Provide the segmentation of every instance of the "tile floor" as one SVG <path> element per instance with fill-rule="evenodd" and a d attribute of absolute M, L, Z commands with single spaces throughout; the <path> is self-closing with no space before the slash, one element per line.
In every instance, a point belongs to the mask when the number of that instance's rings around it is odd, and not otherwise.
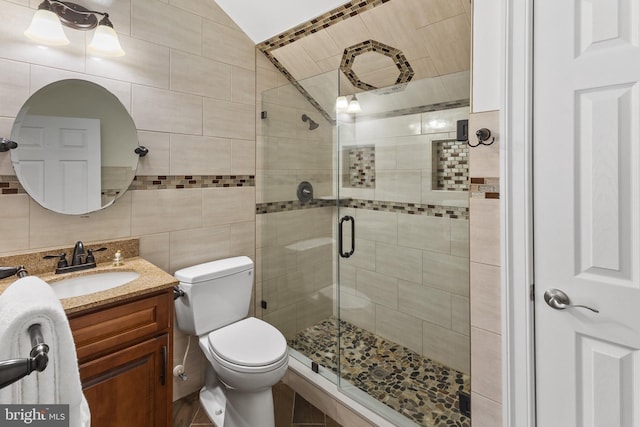
<path fill-rule="evenodd" d="M 327 416 L 296 393 L 288 386 L 282 383 L 278 383 L 273 388 L 273 393 L 275 413 L 275 427 L 343 427 Z M 198 400 L 198 392 L 174 402 L 174 427 L 209 427 L 214 426 L 208 418 Z"/>
<path fill-rule="evenodd" d="M 334 316 L 300 332 L 290 341 L 289 345 L 319 364 L 331 370 L 347 381 L 381 402 L 423 427 L 470 427 L 471 419 L 459 410 L 459 392 L 470 393 L 470 376 L 422 356 L 398 344 L 384 339 L 344 321 L 339 322 Z M 336 348 L 340 334 L 340 351 Z M 336 355 L 340 353 L 340 367 Z"/>

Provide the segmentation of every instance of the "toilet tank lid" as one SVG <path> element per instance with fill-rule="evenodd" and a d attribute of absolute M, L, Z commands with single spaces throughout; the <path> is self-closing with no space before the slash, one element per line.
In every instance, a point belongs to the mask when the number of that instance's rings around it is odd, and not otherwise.
<path fill-rule="evenodd" d="M 179 281 L 186 283 L 196 283 L 234 274 L 253 268 L 253 262 L 249 257 L 243 256 L 228 258 L 200 264 L 189 267 L 176 271 L 174 275 Z"/>

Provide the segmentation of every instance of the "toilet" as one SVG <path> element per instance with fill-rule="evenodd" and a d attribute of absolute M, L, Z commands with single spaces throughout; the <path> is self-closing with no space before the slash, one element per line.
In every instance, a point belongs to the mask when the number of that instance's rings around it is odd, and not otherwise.
<path fill-rule="evenodd" d="M 288 366 L 288 356 L 286 339 L 274 326 L 254 317 L 246 317 L 250 306 L 254 275 L 253 262 L 249 257 L 241 256 L 201 264 L 175 271 L 175 276 L 180 282 L 179 287 L 184 293 L 175 300 L 177 327 L 184 332 L 198 337 L 199 345 L 209 362 L 206 370 L 204 387 L 200 390 L 200 401 L 208 416 L 217 427 L 275 427 L 272 388 L 284 375 Z"/>

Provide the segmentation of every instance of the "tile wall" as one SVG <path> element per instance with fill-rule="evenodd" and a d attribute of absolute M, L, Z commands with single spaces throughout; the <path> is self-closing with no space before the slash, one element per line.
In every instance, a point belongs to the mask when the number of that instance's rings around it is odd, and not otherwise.
<path fill-rule="evenodd" d="M 472 135 L 479 128 L 488 128 L 496 138 L 496 142 L 489 146 L 480 146 L 469 149 L 471 193 L 470 204 L 470 242 L 471 342 L 472 410 L 474 427 L 501 427 L 502 409 L 501 325 L 500 242 L 500 207 L 499 156 L 500 150 L 499 111 L 484 112 L 472 113 L 469 119 L 469 130 Z"/>
<path fill-rule="evenodd" d="M 0 210 L 4 217 L 0 225 L 0 254 L 5 255 L 73 244 L 77 239 L 86 242 L 134 237 L 140 237 L 140 254 L 169 273 L 192 264 L 235 255 L 255 256 L 255 95 L 256 53 L 254 44 L 222 11 L 213 0 L 121 0 L 109 2 L 108 11 L 126 54 L 123 58 L 97 60 L 85 54 L 85 47 L 92 34 L 65 29 L 71 42 L 69 46 L 42 50 L 25 38 L 23 33 L 40 2 L 27 0 L 0 0 L 3 22 L 0 32 L 0 136 L 10 136 L 14 117 L 28 97 L 44 85 L 61 79 L 74 78 L 89 80 L 104 86 L 118 97 L 135 120 L 140 144 L 150 149 L 149 155 L 140 161 L 136 184 L 111 207 L 91 215 L 65 216 L 47 211 L 16 190 L 0 195 Z M 204 360 L 194 340 L 186 362 L 187 382 L 174 382 L 174 400 L 201 388 L 203 381 Z M 188 337 L 175 331 L 174 361 L 182 363 Z M 0 153 L 0 176 L 14 176 L 8 153 Z M 98 0 L 85 0 L 81 3 L 90 9 L 103 10 L 105 3 Z M 223 184 L 236 183 L 244 179 L 242 186 Z M 210 181 L 220 179 L 222 186 Z"/>

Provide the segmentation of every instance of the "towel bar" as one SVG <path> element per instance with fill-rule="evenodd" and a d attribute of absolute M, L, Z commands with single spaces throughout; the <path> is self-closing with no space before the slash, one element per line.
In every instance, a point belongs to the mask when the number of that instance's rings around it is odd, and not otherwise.
<path fill-rule="evenodd" d="M 47 367 L 49 346 L 44 343 L 40 324 L 33 324 L 28 329 L 30 336 L 32 347 L 29 358 L 13 359 L 0 362 L 0 389 L 1 389 L 21 379 L 34 371 L 42 372 Z"/>

